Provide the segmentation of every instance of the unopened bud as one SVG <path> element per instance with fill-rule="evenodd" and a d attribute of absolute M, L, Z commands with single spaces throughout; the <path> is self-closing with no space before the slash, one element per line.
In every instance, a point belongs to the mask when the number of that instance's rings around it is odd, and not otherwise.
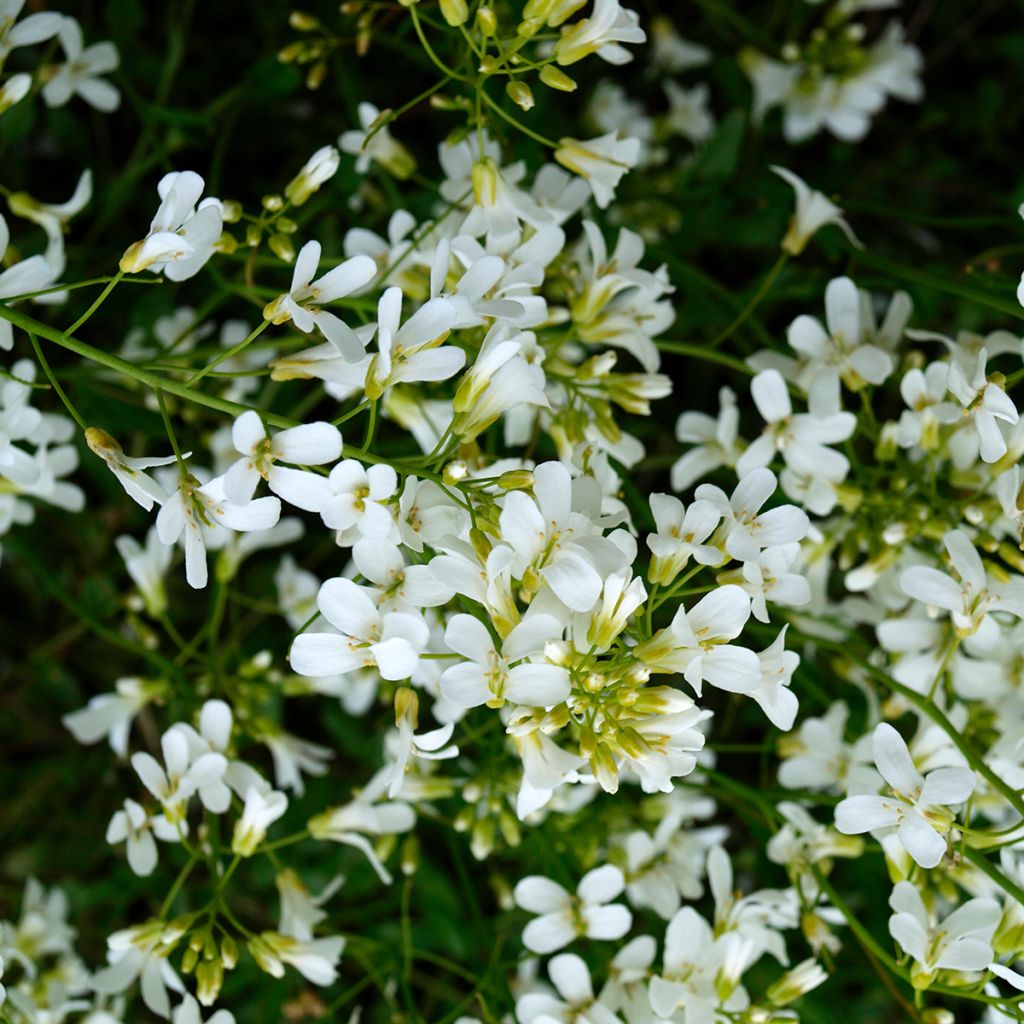
<path fill-rule="evenodd" d="M 541 71 L 539 75 L 540 80 L 550 88 L 560 91 L 571 93 L 577 89 L 577 83 L 566 74 L 553 65 L 546 65 Z"/>
<path fill-rule="evenodd" d="M 499 476 L 496 482 L 498 487 L 506 491 L 517 490 L 523 490 L 532 488 L 534 484 L 534 475 L 532 471 L 524 469 L 506 471 Z"/>
<path fill-rule="evenodd" d="M 440 8 L 442 15 L 447 23 L 452 27 L 456 27 L 463 24 L 468 20 L 469 12 L 466 0 L 440 0 Z"/>
<path fill-rule="evenodd" d="M 525 82 L 514 80 L 508 83 L 506 87 L 507 94 L 512 101 L 524 111 L 529 111 L 534 107 L 535 103 L 533 94 L 529 87 Z"/>
<path fill-rule="evenodd" d="M 289 264 L 293 262 L 295 258 L 295 250 L 291 239 L 288 235 L 280 233 L 276 233 L 269 238 L 268 243 L 270 248 L 275 255 L 284 262 Z"/>
<path fill-rule="evenodd" d="M 492 8 L 488 6 L 482 6 L 477 11 L 476 19 L 479 31 L 485 36 L 492 37 L 496 34 L 498 27 L 498 20 Z"/>
<path fill-rule="evenodd" d="M 235 223 L 241 218 L 243 210 L 242 204 L 236 200 L 224 200 L 222 203 L 222 219 L 224 223 Z"/>
<path fill-rule="evenodd" d="M 316 29 L 320 26 L 319 20 L 312 14 L 304 11 L 294 10 L 289 16 L 289 25 L 297 31 L 312 31 Z"/>

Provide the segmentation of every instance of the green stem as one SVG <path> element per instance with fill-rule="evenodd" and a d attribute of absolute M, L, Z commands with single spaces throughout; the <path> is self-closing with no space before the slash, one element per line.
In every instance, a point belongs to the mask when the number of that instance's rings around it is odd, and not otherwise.
<path fill-rule="evenodd" d="M 722 342 L 732 336 L 739 327 L 749 318 L 766 296 L 788 261 L 788 253 L 782 252 L 751 298 L 729 325 L 711 339 L 707 344 L 709 348 L 715 348 Z"/>
<path fill-rule="evenodd" d="M 247 337 L 235 345 L 221 353 L 200 370 L 186 380 L 186 385 L 191 387 L 222 363 L 244 351 L 269 325 L 271 321 L 263 320 Z"/>
<path fill-rule="evenodd" d="M 81 430 L 85 432 L 87 427 L 84 420 L 67 396 L 59 382 L 53 373 L 43 353 L 35 333 L 29 332 L 29 339 L 38 360 L 50 384 L 66 408 Z"/>
<path fill-rule="evenodd" d="M 179 470 L 182 474 L 186 473 L 184 458 L 179 447 L 174 429 L 167 410 L 163 392 L 160 388 L 156 388 L 155 393 L 159 409 L 164 423 L 165 429 L 173 451 Z"/>
<path fill-rule="evenodd" d="M 655 345 L 661 351 L 687 356 L 723 365 L 747 376 L 753 376 L 754 371 L 741 360 L 728 355 L 700 345 L 693 345 L 685 343 L 655 339 Z"/>
<path fill-rule="evenodd" d="M 161 906 L 158 916 L 162 919 L 165 919 L 173 906 L 176 897 L 182 886 L 189 876 L 199 858 L 197 854 L 193 853 L 188 860 L 179 873 Z"/>
<path fill-rule="evenodd" d="M 110 279 L 106 286 L 97 298 L 81 317 L 72 324 L 64 333 L 69 336 L 86 323 L 99 308 L 123 277 L 124 271 L 119 271 L 114 277 Z"/>
<path fill-rule="evenodd" d="M 490 108 L 508 123 L 519 131 L 543 145 L 553 150 L 558 148 L 558 143 L 542 135 L 523 124 L 517 119 L 508 113 L 486 93 L 481 85 L 478 89 L 478 94 Z"/>

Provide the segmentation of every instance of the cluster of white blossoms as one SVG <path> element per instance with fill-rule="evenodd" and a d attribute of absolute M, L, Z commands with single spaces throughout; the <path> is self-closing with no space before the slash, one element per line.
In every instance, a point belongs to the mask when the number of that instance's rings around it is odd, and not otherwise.
<path fill-rule="evenodd" d="M 914 993 L 971 999 L 991 1022 L 1016 1019 L 1024 956 L 1024 659 L 1024 431 L 1011 390 L 1024 376 L 1020 336 L 912 329 L 908 295 L 882 301 L 841 275 L 785 331 L 785 345 L 736 360 L 714 415 L 678 394 L 675 448 L 657 491 L 637 490 L 651 469 L 638 421 L 674 391 L 661 353 L 702 354 L 666 336 L 677 319 L 667 267 L 651 265 L 640 233 L 599 222 L 631 166 L 662 161 L 672 138 L 697 148 L 714 133 L 707 88 L 664 81 L 668 111 L 651 117 L 613 82 L 600 87 L 590 108 L 600 136 L 540 141 L 552 157 L 532 173 L 500 136 L 511 116 L 485 88 L 494 76 L 525 117 L 535 103 L 526 78 L 567 93 L 577 88 L 564 69 L 591 55 L 619 67 L 647 33 L 617 0 L 529 0 L 509 26 L 488 6 L 441 0 L 439 13 L 480 74 L 470 126 L 437 146 L 439 180 L 428 219 L 394 208 L 382 232 L 350 226 L 333 252 L 315 217 L 292 216 L 354 156 L 355 172 L 409 180 L 417 161 L 389 129 L 397 115 L 361 103 L 358 126 L 316 150 L 286 186 L 254 210 L 209 195 L 198 172 L 170 171 L 157 182 L 158 210 L 87 314 L 59 332 L 10 303 L 63 299 L 64 229 L 92 193 L 87 171 L 68 204 L 9 195 L 11 211 L 43 228 L 48 248 L 0 273 L 0 348 L 29 344 L 39 363 L 20 357 L 0 378 L 0 534 L 33 518 L 36 500 L 79 512 L 77 433 L 150 520 L 115 540 L 127 597 L 116 637 L 140 666 L 62 720 L 79 743 L 108 742 L 121 767 L 104 837 L 135 875 L 153 882 L 154 906 L 107 937 L 107 962 L 89 971 L 74 952 L 63 898 L 30 883 L 19 921 L 0 923 L 2 1021 L 128 1021 L 135 986 L 149 1011 L 176 1024 L 200 1024 L 243 955 L 274 979 L 293 971 L 314 987 L 335 983 L 347 937 L 330 924 L 340 846 L 384 886 L 417 871 L 416 831 L 423 820 L 463 834 L 476 861 L 494 857 L 494 887 L 525 948 L 507 1002 L 518 1024 L 750 1024 L 799 1019 L 798 999 L 829 980 L 848 932 Z M 835 3 L 804 46 L 740 59 L 755 84 L 754 118 L 782 104 L 785 137 L 861 138 L 887 98 L 918 99 L 920 56 L 894 23 L 870 46 L 854 16 L 890 3 Z M 126 275 L 174 283 L 200 278 L 208 267 L 246 275 L 237 288 L 263 315 L 254 324 L 186 306 L 123 338 L 119 354 L 88 344 L 88 319 Z M 48 104 L 79 95 L 103 111 L 118 101 L 101 74 L 117 65 L 108 43 L 85 48 L 74 20 L 41 12 L 18 21 L 14 2 L 0 20 L 0 51 L 57 38 L 68 61 L 37 72 Z M 167 443 L 138 451 L 117 422 L 85 424 L 42 352 L 52 343 L 105 366 L 163 423 Z M 304 799 L 337 755 L 309 707 L 340 706 L 376 753 L 316 808 Z M 787 169 L 773 168 L 795 191 L 795 210 L 780 244 L 780 268 L 830 224 L 859 246 L 839 207 Z M 730 774 L 728 722 L 751 709 L 780 762 L 757 789 Z M 711 59 L 663 21 L 653 26 L 654 73 L 676 76 Z M 225 653 L 217 633 L 232 601 L 273 626 L 256 651 Z M 777 888 L 757 888 L 725 851 L 752 838 L 718 818 L 753 821 Z M 888 898 L 892 944 L 860 923 L 861 895 L 844 873 L 859 857 L 876 902 Z M 233 898 L 253 862 L 274 869 L 278 926 L 267 929 L 262 901 Z M 198 635 L 185 639 L 173 613 L 208 590 L 210 610 Z M 570 837 L 573 869 L 537 849 L 549 826 Z M 401 0 L 426 51 L 445 26 Z M 303 877 L 287 858 L 297 845 L 330 870 Z M 34 407 L 47 386 L 75 418 Z M 250 557 L 266 568 L 255 591 L 242 568 Z M 311 62 L 309 41 L 283 58 Z M 223 1008 L 207 1024 L 234 1024 Z"/>
<path fill-rule="evenodd" d="M 782 107 L 784 137 L 791 142 L 801 142 L 825 130 L 839 139 L 856 143 L 868 133 L 872 118 L 880 112 L 890 97 L 907 102 L 919 102 L 924 95 L 920 76 L 924 59 L 917 47 L 906 41 L 903 27 L 895 20 L 889 22 L 880 36 L 871 43 L 865 43 L 866 25 L 853 19 L 862 12 L 899 7 L 899 0 L 843 0 L 826 8 L 819 22 L 802 42 L 790 41 L 781 48 L 781 61 L 748 47 L 738 58 L 754 89 L 753 114 L 757 120 L 776 107 Z"/>

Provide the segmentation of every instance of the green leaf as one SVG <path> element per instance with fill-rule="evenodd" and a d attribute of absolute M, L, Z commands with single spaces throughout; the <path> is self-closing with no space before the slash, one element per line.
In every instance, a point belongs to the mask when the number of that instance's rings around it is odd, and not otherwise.
<path fill-rule="evenodd" d="M 710 181 L 730 178 L 735 172 L 738 163 L 746 128 L 747 118 L 745 111 L 735 108 L 724 118 L 715 134 L 697 158 L 693 174 L 697 180 Z"/>

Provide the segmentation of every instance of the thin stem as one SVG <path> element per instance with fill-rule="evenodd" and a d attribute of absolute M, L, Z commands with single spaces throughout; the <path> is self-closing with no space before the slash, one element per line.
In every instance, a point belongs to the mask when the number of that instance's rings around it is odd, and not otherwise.
<path fill-rule="evenodd" d="M 172 449 L 180 471 L 183 475 L 186 471 L 184 461 L 168 412 L 162 390 L 157 388 L 155 392 L 159 408 Z"/>
<path fill-rule="evenodd" d="M 69 399 L 51 369 L 43 353 L 35 333 L 28 332 L 29 339 L 38 360 L 48 380 L 67 410 L 83 432 L 87 431 L 87 425 L 73 404 Z"/>
<path fill-rule="evenodd" d="M 739 359 L 700 345 L 693 345 L 686 343 L 655 339 L 655 345 L 661 351 L 683 355 L 723 365 L 748 376 L 753 376 L 754 371 Z"/>
<path fill-rule="evenodd" d="M 507 122 L 519 131 L 550 149 L 558 149 L 558 143 L 542 135 L 523 124 L 517 119 L 508 113 L 495 101 L 491 98 L 481 86 L 477 93 L 491 109 Z"/>
<path fill-rule="evenodd" d="M 186 385 L 191 387 L 222 363 L 234 357 L 246 349 L 269 325 L 271 321 L 263 320 L 247 337 L 235 345 L 224 351 L 212 360 L 203 368 L 195 373 L 186 380 Z"/>
<path fill-rule="evenodd" d="M 199 859 L 198 854 L 193 853 L 180 871 L 166 897 L 160 909 L 158 916 L 162 919 L 166 918 L 172 907 L 175 899 L 182 886 L 191 873 Z"/>
<path fill-rule="evenodd" d="M 99 308 L 123 277 L 124 271 L 119 271 L 109 282 L 97 298 L 81 317 L 72 324 L 64 333 L 68 335 L 74 334 L 76 330 L 86 323 Z"/>
<path fill-rule="evenodd" d="M 787 252 L 782 252 L 754 294 L 729 325 L 711 339 L 707 344 L 709 348 L 716 348 L 719 344 L 733 335 L 753 313 L 766 296 L 788 261 L 788 256 Z"/>

